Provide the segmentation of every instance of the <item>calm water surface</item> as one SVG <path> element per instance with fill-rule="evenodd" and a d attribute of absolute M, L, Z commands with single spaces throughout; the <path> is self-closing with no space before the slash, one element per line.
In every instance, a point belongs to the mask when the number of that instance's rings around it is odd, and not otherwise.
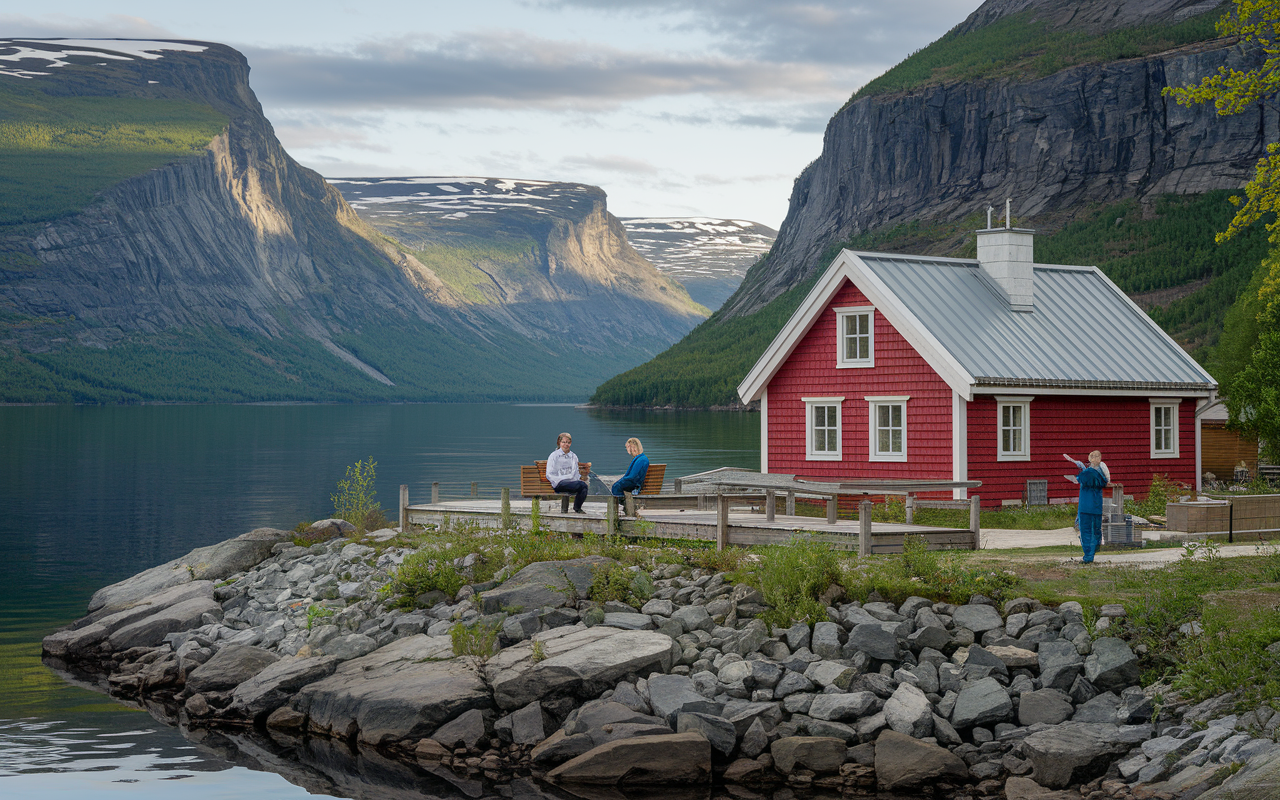
<path fill-rule="evenodd" d="M 0 795 L 7 798 L 168 797 L 181 790 L 185 799 L 302 797 L 314 792 L 349 797 L 365 797 L 365 787 L 310 779 L 257 771 L 269 753 L 245 767 L 234 763 L 254 742 L 188 741 L 179 732 L 90 690 L 69 685 L 39 663 L 41 637 L 80 616 L 94 590 L 187 552 L 261 526 L 288 528 L 332 513 L 329 496 L 348 465 L 370 456 L 377 464 L 378 500 L 394 510 L 400 484 L 409 484 L 411 501 L 427 501 L 433 480 L 447 493 L 465 494 L 473 480 L 490 490 L 518 484 L 518 465 L 548 456 L 560 431 L 572 432 L 575 452 L 599 473 L 623 473 L 629 461 L 623 441 L 637 435 L 655 462 L 666 462 L 668 479 L 722 466 L 759 467 L 759 417 L 751 414 L 699 412 L 618 412 L 559 406 L 485 405 L 410 405 L 402 406 L 252 406 L 0 407 L 0 740 Z M 386 773 L 370 797 L 450 793 L 394 772 L 394 765 L 359 763 L 358 774 Z M 333 763 L 334 754 L 320 753 L 316 763 Z"/>

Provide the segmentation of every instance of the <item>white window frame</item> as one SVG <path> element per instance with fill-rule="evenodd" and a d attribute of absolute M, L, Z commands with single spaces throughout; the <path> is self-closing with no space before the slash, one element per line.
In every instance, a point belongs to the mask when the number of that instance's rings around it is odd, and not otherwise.
<path fill-rule="evenodd" d="M 801 398 L 805 405 L 806 461 L 842 461 L 843 423 L 843 405 L 844 397 L 806 397 Z M 828 450 L 818 451 L 814 449 L 815 430 L 813 409 L 819 406 L 834 406 L 836 410 L 836 449 L 832 451 Z"/>
<path fill-rule="evenodd" d="M 836 328 L 837 356 L 836 365 L 837 369 L 856 368 L 870 368 L 875 366 L 875 307 L 869 306 L 836 308 Z M 846 358 L 845 337 L 845 321 L 850 317 L 863 315 L 867 316 L 868 326 L 868 357 L 864 359 L 852 359 Z"/>
<path fill-rule="evenodd" d="M 995 396 L 997 407 L 996 422 L 996 445 L 997 461 L 1001 462 L 1010 461 L 1030 461 L 1030 404 L 1034 397 Z M 1006 430 L 1004 423 L 1004 412 L 1006 408 L 1021 408 L 1021 433 L 1022 447 L 1020 451 L 1009 451 L 1004 448 L 1004 434 Z"/>
<path fill-rule="evenodd" d="M 909 396 L 868 396 L 864 398 L 868 403 L 868 423 L 869 427 L 868 450 L 868 460 L 874 462 L 904 462 L 908 460 L 908 406 Z M 888 406 L 901 406 L 902 435 L 901 439 L 902 449 L 900 453 L 892 452 L 883 452 L 879 450 L 878 424 L 879 409 Z"/>
<path fill-rule="evenodd" d="M 1150 427 L 1149 431 L 1150 457 L 1156 459 L 1178 458 L 1180 454 L 1179 437 L 1179 418 L 1180 400 L 1161 399 L 1151 398 L 1150 403 Z M 1156 445 L 1157 421 L 1158 409 L 1168 409 L 1170 425 L 1167 429 L 1170 433 L 1171 439 L 1171 449 L 1158 449 Z"/>

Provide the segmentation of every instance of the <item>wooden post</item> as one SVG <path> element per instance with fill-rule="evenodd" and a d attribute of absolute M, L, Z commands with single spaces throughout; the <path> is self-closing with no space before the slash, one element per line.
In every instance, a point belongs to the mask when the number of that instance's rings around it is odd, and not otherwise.
<path fill-rule="evenodd" d="M 1122 484 L 1112 484 L 1112 513 L 1111 522 L 1123 522 L 1124 518 L 1124 489 Z"/>
<path fill-rule="evenodd" d="M 974 545 L 974 550 L 982 549 L 980 522 L 980 497 L 976 495 L 970 498 L 970 530 L 973 535 Z"/>
<path fill-rule="evenodd" d="M 907 493 L 905 501 L 905 524 L 914 524 L 914 495 L 911 493 Z"/>
<path fill-rule="evenodd" d="M 510 529 L 512 521 L 510 499 L 510 487 L 503 487 L 501 491 L 501 523 L 504 530 Z"/>
<path fill-rule="evenodd" d="M 624 494 L 624 511 L 626 515 L 634 517 L 635 515 L 635 497 L 629 491 Z"/>
<path fill-rule="evenodd" d="M 838 516 L 838 495 L 833 495 L 827 499 L 827 520 L 828 524 L 836 524 Z"/>
<path fill-rule="evenodd" d="M 682 493 L 682 479 L 677 477 L 674 481 L 674 493 L 678 495 Z"/>
<path fill-rule="evenodd" d="M 471 497 L 474 498 L 478 497 L 478 482 L 471 482 Z"/>
<path fill-rule="evenodd" d="M 439 503 L 439 487 L 440 485 L 438 481 L 432 483 L 431 503 L 434 505 Z"/>
<path fill-rule="evenodd" d="M 618 523 L 618 516 L 617 499 L 611 494 L 607 500 L 606 516 L 607 528 L 607 532 L 610 536 L 616 531 Z"/>
<path fill-rule="evenodd" d="M 408 516 L 408 485 L 400 485 L 399 495 L 399 529 L 402 533 L 406 531 L 409 523 Z"/>
<path fill-rule="evenodd" d="M 795 516 L 795 492 L 792 490 L 788 490 L 786 497 L 786 507 L 785 514 L 788 516 Z"/>
<path fill-rule="evenodd" d="M 766 490 L 766 521 L 772 522 L 775 521 L 776 511 L 776 494 L 775 490 Z"/>
<path fill-rule="evenodd" d="M 859 556 L 866 556 L 871 554 L 872 514 L 872 503 L 868 501 L 862 501 L 859 507 Z"/>
<path fill-rule="evenodd" d="M 717 498 L 718 502 L 717 517 L 717 542 L 716 540 L 717 551 L 723 550 L 728 544 L 728 531 L 729 497 L 721 493 Z"/>

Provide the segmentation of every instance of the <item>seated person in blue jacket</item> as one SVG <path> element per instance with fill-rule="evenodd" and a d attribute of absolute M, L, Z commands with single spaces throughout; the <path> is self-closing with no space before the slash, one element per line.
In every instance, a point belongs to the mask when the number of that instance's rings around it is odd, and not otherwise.
<path fill-rule="evenodd" d="M 649 459 L 643 452 L 643 447 L 639 439 L 632 437 L 626 441 L 626 448 L 632 459 L 627 471 L 621 478 L 612 485 L 611 490 L 613 495 L 621 504 L 624 500 L 624 493 L 630 491 L 635 494 L 643 487 L 649 466 Z"/>
<path fill-rule="evenodd" d="M 546 478 L 556 493 L 574 494 L 573 512 L 578 513 L 585 513 L 582 507 L 588 493 L 588 484 L 580 479 L 579 463 L 578 458 L 571 450 L 572 436 L 565 431 L 557 436 L 557 449 L 550 454 L 547 461 Z M 586 462 L 586 466 L 590 468 L 590 462 Z"/>

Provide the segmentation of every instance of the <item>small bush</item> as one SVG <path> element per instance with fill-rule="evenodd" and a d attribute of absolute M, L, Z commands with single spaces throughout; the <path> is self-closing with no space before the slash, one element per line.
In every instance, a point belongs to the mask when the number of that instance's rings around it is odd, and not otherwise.
<path fill-rule="evenodd" d="M 766 614 L 765 621 L 786 626 L 793 621 L 820 621 L 826 619 L 825 607 L 817 599 L 834 583 L 840 583 L 842 576 L 839 558 L 828 545 L 803 536 L 794 536 L 788 545 L 767 546 L 759 551 L 761 560 L 753 569 L 751 577 L 771 608 Z"/>
<path fill-rule="evenodd" d="M 337 483 L 337 492 L 331 496 L 335 511 L 335 517 L 349 522 L 362 530 L 369 530 L 365 526 L 373 512 L 381 513 L 379 504 L 373 500 L 376 494 L 374 487 L 376 462 L 371 459 L 359 462 L 347 468 L 345 478 Z"/>
<path fill-rule="evenodd" d="M 307 610 L 307 631 L 311 630 L 316 620 L 328 618 L 334 616 L 335 610 L 327 607 L 315 605 L 310 605 Z"/>
<path fill-rule="evenodd" d="M 588 598 L 599 603 L 610 601 L 622 602 L 638 608 L 653 594 L 653 584 L 646 572 L 629 570 L 621 564 L 615 564 L 593 569 L 593 581 L 588 591 Z"/>
<path fill-rule="evenodd" d="M 1176 482 L 1170 480 L 1167 475 L 1156 474 L 1152 476 L 1150 487 L 1146 498 L 1140 502 L 1126 501 L 1126 512 L 1147 518 L 1158 515 L 1163 516 L 1166 510 L 1166 504 L 1172 500 L 1176 500 L 1183 491 L 1182 487 Z"/>
<path fill-rule="evenodd" d="M 392 574 L 388 585 L 388 591 L 409 597 L 413 597 L 430 591 L 437 590 L 444 592 L 452 599 L 468 580 L 449 561 L 443 552 L 420 550 L 406 557 L 404 561 Z"/>
<path fill-rule="evenodd" d="M 493 624 L 477 624 L 470 625 L 458 624 L 452 627 L 450 631 L 453 652 L 457 656 L 465 656 L 473 658 L 479 663 L 483 663 L 497 651 L 498 635 L 498 626 Z"/>

